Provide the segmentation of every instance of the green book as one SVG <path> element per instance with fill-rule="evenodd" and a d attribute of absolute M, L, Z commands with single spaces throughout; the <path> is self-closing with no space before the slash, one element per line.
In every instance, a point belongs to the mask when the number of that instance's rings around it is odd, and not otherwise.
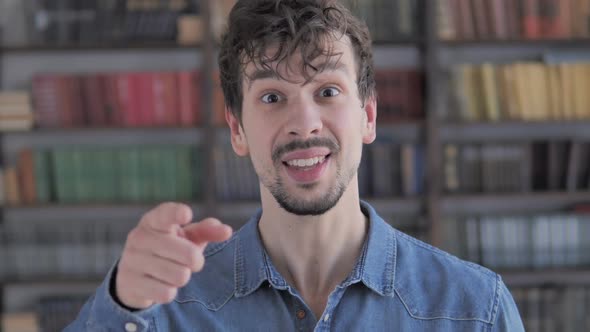
<path fill-rule="evenodd" d="M 47 204 L 51 202 L 52 198 L 52 185 L 50 156 L 50 152 L 47 150 L 36 149 L 38 150 L 33 150 L 33 161 L 35 180 L 36 196 L 38 204 Z"/>

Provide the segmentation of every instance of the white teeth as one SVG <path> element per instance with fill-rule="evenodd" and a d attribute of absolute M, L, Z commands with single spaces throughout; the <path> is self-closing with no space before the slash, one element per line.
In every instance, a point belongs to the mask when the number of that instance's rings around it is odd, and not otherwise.
<path fill-rule="evenodd" d="M 324 161 L 326 157 L 322 156 L 321 157 L 317 157 L 306 159 L 297 159 L 288 161 L 287 164 L 291 166 L 302 167 L 309 167 L 315 165 Z"/>

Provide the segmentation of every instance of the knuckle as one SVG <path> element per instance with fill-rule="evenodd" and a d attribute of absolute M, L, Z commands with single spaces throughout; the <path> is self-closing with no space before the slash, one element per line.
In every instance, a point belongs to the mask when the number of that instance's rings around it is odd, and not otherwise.
<path fill-rule="evenodd" d="M 161 211 L 166 211 L 166 212 L 170 211 L 174 211 L 178 209 L 184 205 L 176 202 L 168 201 L 160 204 L 156 209 L 156 210 Z"/>
<path fill-rule="evenodd" d="M 189 281 L 191 276 L 191 272 L 190 269 L 186 268 L 182 268 L 178 274 L 177 277 L 177 286 L 182 286 L 186 285 Z"/>
<path fill-rule="evenodd" d="M 127 238 L 127 244 L 133 244 L 139 242 L 141 237 L 141 230 L 140 232 L 139 228 L 134 228 L 128 233 Z"/>
<path fill-rule="evenodd" d="M 204 266 L 205 261 L 203 256 L 198 254 L 193 262 L 193 271 L 197 272 L 202 270 L 202 269 Z"/>
<path fill-rule="evenodd" d="M 176 298 L 177 293 L 177 289 L 173 287 L 165 287 L 162 291 L 160 295 L 160 299 L 159 300 L 164 303 L 168 303 L 172 301 Z"/>
<path fill-rule="evenodd" d="M 199 260 L 200 253 L 196 250 L 195 249 L 188 246 L 184 249 L 183 257 L 182 258 L 183 262 L 182 263 L 190 268 L 195 267 Z"/>

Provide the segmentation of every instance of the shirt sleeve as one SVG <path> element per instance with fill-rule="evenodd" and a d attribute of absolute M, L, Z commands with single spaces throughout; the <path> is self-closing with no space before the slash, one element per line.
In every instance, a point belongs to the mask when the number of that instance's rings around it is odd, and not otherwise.
<path fill-rule="evenodd" d="M 525 330 L 518 309 L 510 292 L 502 280 L 500 281 L 498 312 L 496 319 L 491 331 L 496 332 L 524 332 Z"/>
<path fill-rule="evenodd" d="M 116 263 L 111 269 L 103 282 L 98 288 L 95 293 L 84 305 L 75 320 L 70 325 L 65 328 L 64 332 L 93 331 L 117 331 L 142 332 L 155 331 L 154 320 L 154 311 L 158 305 L 155 305 L 147 309 L 133 312 L 123 307 L 115 301 L 110 292 L 110 287 L 116 274 Z"/>

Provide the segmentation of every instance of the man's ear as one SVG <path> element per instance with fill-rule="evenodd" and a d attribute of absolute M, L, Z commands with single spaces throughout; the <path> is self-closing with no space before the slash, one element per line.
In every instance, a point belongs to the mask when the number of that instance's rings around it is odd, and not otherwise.
<path fill-rule="evenodd" d="M 225 117 L 230 129 L 231 141 L 232 146 L 235 153 L 240 156 L 247 156 L 249 152 L 247 142 L 242 126 L 240 122 L 231 111 L 229 107 L 225 106 Z"/>
<path fill-rule="evenodd" d="M 364 104 L 363 109 L 363 129 L 363 143 L 368 144 L 372 143 L 376 137 L 376 129 L 377 107 L 376 97 L 368 97 Z"/>

